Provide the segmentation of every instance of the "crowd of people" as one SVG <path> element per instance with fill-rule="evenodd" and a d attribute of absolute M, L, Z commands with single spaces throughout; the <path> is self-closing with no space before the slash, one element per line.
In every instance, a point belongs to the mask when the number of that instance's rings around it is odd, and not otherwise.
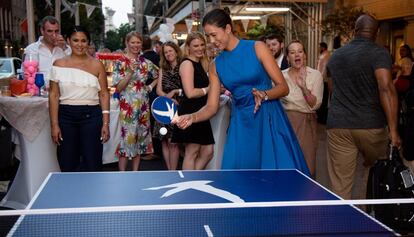
<path fill-rule="evenodd" d="M 389 52 L 374 42 L 379 23 L 370 15 L 361 15 L 355 23 L 355 36 L 349 43 L 330 54 L 326 43 L 320 42 L 320 54 L 316 70 L 308 66 L 305 46 L 301 41 L 295 40 L 285 43 L 283 36 L 272 34 L 259 41 L 239 39 L 233 32 L 232 21 L 228 13 L 220 9 L 214 9 L 205 15 L 202 22 L 204 33 L 194 32 L 189 34 L 182 50 L 175 42 L 151 43 L 151 39 L 136 32 L 130 32 L 125 39 L 124 57 L 114 62 L 112 86 L 119 95 L 121 138 L 115 154 L 119 160 L 119 170 L 126 170 L 128 160 L 132 160 L 132 170 L 138 171 L 141 157 L 154 152 L 154 140 L 161 142 L 160 151 L 169 170 L 178 169 L 179 156 L 183 155 L 182 169 L 203 170 L 213 157 L 214 138 L 209 119 L 215 115 L 219 108 L 219 98 L 225 88 L 231 96 L 231 114 L 222 161 L 222 169 L 296 169 L 312 177 L 316 176 L 316 152 L 318 148 L 317 124 L 323 116 L 327 124 L 328 172 L 333 191 L 344 198 L 350 198 L 358 153 L 363 156 L 365 165 L 370 166 L 378 159 L 385 158 L 389 144 L 402 149 L 405 158 L 412 161 L 414 157 L 414 147 L 410 144 L 414 135 L 414 73 L 413 66 L 414 60 L 408 45 L 402 45 L 400 51 L 401 61 L 393 64 Z M 94 58 L 95 48 L 86 29 L 76 25 L 67 35 L 63 43 L 59 30 L 59 23 L 52 17 L 47 17 L 40 22 L 41 36 L 38 41 L 28 46 L 25 53 L 38 53 L 41 71 L 48 75 L 50 114 L 52 139 L 57 145 L 57 157 L 62 171 L 101 171 L 102 144 L 109 139 L 109 95 L 105 69 L 101 62 Z M 171 98 L 178 106 L 178 115 L 170 125 L 162 125 L 151 118 L 150 104 L 154 98 L 150 93 Z M 167 134 L 158 132 L 162 126 L 167 128 Z"/>

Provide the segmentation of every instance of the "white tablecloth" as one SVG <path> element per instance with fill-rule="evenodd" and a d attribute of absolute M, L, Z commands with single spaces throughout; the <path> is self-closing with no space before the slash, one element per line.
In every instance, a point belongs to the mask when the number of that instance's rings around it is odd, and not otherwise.
<path fill-rule="evenodd" d="M 42 117 L 42 120 L 32 126 L 39 126 L 32 129 L 41 132 L 33 134 L 23 133 L 20 127 L 16 128 L 17 120 L 9 115 L 17 111 L 5 110 L 1 110 L 0 112 L 13 127 L 13 140 L 16 145 L 16 157 L 21 161 L 13 183 L 8 192 L 1 202 L 0 205 L 16 209 L 23 209 L 30 201 L 43 181 L 50 172 L 60 171 L 56 157 L 56 146 L 51 142 L 49 116 Z M 16 105 L 20 108 L 24 108 L 28 114 L 34 112 L 27 110 L 33 109 L 44 114 L 48 114 L 48 99 L 39 97 L 27 98 L 0 97 L 0 105 L 4 108 L 10 105 Z"/>
<path fill-rule="evenodd" d="M 215 141 L 214 150 L 214 154 L 212 159 L 206 167 L 206 169 L 210 170 L 221 169 L 221 165 L 223 153 L 224 146 L 226 141 L 227 133 L 227 129 L 229 124 L 229 120 L 231 111 L 230 102 L 231 101 L 229 97 L 225 95 L 220 95 L 220 107 L 218 111 L 214 117 L 210 119 L 211 127 L 212 125 L 213 134 Z"/>
<path fill-rule="evenodd" d="M 118 161 L 117 157 L 115 156 L 115 152 L 121 138 L 119 119 L 120 110 L 119 109 L 119 104 L 118 100 L 114 99 L 111 99 L 110 120 L 110 138 L 107 143 L 104 144 L 103 149 L 103 155 L 102 159 L 104 164 L 116 162 Z"/>
<path fill-rule="evenodd" d="M 21 128 L 13 128 L 13 141 L 17 144 L 15 156 L 21 161 L 16 175 L 12 185 L 3 199 L 0 203 L 1 206 L 17 209 L 21 209 L 25 208 L 35 194 L 37 190 L 50 172 L 60 172 L 56 156 L 56 146 L 51 139 L 50 123 L 49 116 L 45 116 L 41 122 L 36 123 L 40 132 L 29 136 L 23 135 Z M 25 107 L 25 113 L 31 113 L 30 108 L 39 110 L 43 113 L 48 114 L 48 99 L 39 97 L 27 98 L 0 97 L 0 107 L 4 108 L 12 104 L 19 104 L 19 106 Z M 119 132 L 118 121 L 119 111 L 116 107 L 111 110 L 111 128 L 110 126 L 111 138 L 104 146 L 103 164 L 109 160 L 113 161 L 113 155 L 119 140 Z M 12 126 L 16 125 L 15 117 L 11 118 L 10 113 L 15 113 L 17 112 L 0 108 L 0 115 L 5 117 Z"/>

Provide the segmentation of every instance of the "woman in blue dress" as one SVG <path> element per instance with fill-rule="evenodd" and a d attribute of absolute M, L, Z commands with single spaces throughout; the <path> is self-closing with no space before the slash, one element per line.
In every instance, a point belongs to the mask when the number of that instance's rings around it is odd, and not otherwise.
<path fill-rule="evenodd" d="M 213 9 L 203 19 L 204 30 L 210 41 L 222 52 L 210 65 L 209 71 L 210 87 L 206 106 L 194 113 L 180 116 L 174 122 L 183 130 L 192 124 L 209 119 L 215 114 L 219 106 L 220 82 L 233 94 L 232 111 L 222 163 L 222 169 L 298 169 L 309 176 L 309 171 L 296 138 L 279 100 L 280 97 L 286 96 L 289 92 L 287 84 L 269 50 L 264 43 L 246 40 L 239 40 L 232 32 L 232 25 L 230 16 L 222 9 Z M 272 88 L 272 81 L 276 85 Z"/>

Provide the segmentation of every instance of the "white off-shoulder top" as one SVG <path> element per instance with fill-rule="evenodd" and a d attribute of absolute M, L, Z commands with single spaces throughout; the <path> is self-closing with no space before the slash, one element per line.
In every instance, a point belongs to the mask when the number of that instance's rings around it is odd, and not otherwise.
<path fill-rule="evenodd" d="M 50 72 L 49 79 L 59 84 L 60 96 L 60 104 L 69 105 L 99 105 L 99 97 L 98 93 L 101 89 L 98 79 L 95 75 L 80 69 L 69 67 L 61 67 L 53 66 Z"/>

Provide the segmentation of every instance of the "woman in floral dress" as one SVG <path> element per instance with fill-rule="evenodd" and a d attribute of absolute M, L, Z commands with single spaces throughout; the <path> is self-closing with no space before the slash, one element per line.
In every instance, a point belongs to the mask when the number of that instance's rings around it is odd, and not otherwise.
<path fill-rule="evenodd" d="M 126 53 L 124 58 L 115 62 L 113 74 L 113 84 L 120 95 L 120 113 L 121 135 L 121 140 L 116 152 L 119 159 L 119 171 L 126 171 L 128 159 L 132 159 L 132 171 L 138 171 L 140 160 L 140 155 L 153 153 L 152 141 L 150 127 L 150 116 L 149 93 L 156 84 L 158 77 L 158 68 L 150 61 L 140 56 L 142 45 L 142 36 L 136 32 L 130 32 L 126 37 L 125 43 L 126 45 Z M 150 78 L 155 79 L 150 85 L 146 86 L 145 83 Z"/>

